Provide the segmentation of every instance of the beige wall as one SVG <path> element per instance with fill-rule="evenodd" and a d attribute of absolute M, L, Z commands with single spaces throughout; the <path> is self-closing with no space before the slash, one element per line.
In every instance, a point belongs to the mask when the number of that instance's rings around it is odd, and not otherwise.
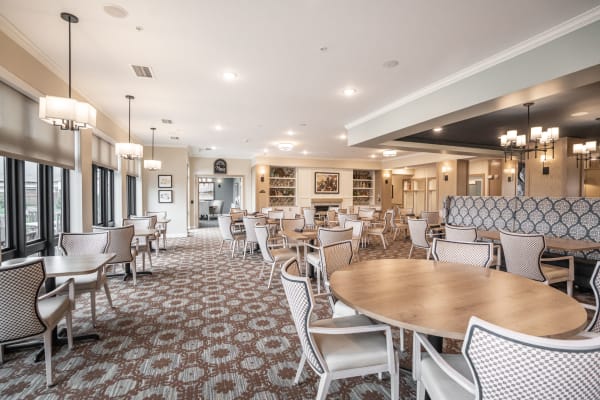
<path fill-rule="evenodd" d="M 162 169 L 158 171 L 149 171 L 144 169 L 142 173 L 143 191 L 143 212 L 150 211 L 166 211 L 168 218 L 172 220 L 167 227 L 168 237 L 183 237 L 187 235 L 188 221 L 188 154 L 186 148 L 162 147 L 155 147 L 155 159 L 162 160 Z M 172 175 L 172 188 L 158 189 L 158 175 Z M 158 203 L 158 190 L 172 190 L 173 203 Z M 151 148 L 147 147 L 143 149 L 145 154 L 150 154 Z M 139 209 L 137 213 L 141 213 Z"/>
<path fill-rule="evenodd" d="M 555 144 L 554 159 L 551 159 L 551 151 L 547 152 L 549 160 L 544 164 L 549 167 L 549 175 L 542 175 L 542 167 L 541 156 L 538 152 L 538 158 L 534 158 L 531 152 L 529 158 L 526 162 L 526 195 L 531 196 L 554 196 L 558 197 L 581 196 L 581 184 L 580 171 L 577 167 L 576 157 L 569 157 L 569 150 L 572 149 L 572 143 L 577 142 L 570 138 L 560 138 Z"/>

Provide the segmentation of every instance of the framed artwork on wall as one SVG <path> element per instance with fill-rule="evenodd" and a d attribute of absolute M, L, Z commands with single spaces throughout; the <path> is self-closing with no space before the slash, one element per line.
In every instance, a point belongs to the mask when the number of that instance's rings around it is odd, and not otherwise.
<path fill-rule="evenodd" d="M 227 164 L 225 160 L 223 159 L 218 159 L 214 161 L 214 173 L 217 174 L 226 174 L 227 172 Z"/>
<path fill-rule="evenodd" d="M 172 188 L 172 175 L 158 175 L 158 188 Z"/>
<path fill-rule="evenodd" d="M 172 195 L 173 190 L 158 190 L 158 202 L 161 203 L 171 203 L 173 202 Z"/>
<path fill-rule="evenodd" d="M 339 173 L 315 172 L 315 194 L 339 194 Z"/>

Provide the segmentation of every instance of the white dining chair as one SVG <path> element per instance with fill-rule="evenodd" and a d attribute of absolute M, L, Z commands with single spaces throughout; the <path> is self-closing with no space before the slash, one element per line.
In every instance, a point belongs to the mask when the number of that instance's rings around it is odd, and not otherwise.
<path fill-rule="evenodd" d="M 106 253 L 110 243 L 109 232 L 77 233 L 63 233 L 59 234 L 57 249 L 64 255 L 77 255 L 100 254 Z M 106 266 L 102 266 L 97 272 L 85 275 L 67 276 L 55 277 L 56 285 L 61 285 L 70 279 L 74 279 L 75 294 L 90 293 L 90 301 L 92 321 L 93 326 L 96 326 L 96 292 L 103 288 L 109 305 L 113 309 L 112 300 L 105 272 Z"/>
<path fill-rule="evenodd" d="M 258 225 L 254 228 L 263 259 L 263 263 L 260 274 L 262 276 L 265 264 L 271 264 L 271 269 L 267 288 L 271 288 L 270 287 L 276 266 L 280 265 L 289 260 L 296 257 L 296 253 L 285 246 L 283 242 L 278 242 L 282 238 L 270 238 L 270 232 L 267 226 L 262 225 Z"/>
<path fill-rule="evenodd" d="M 440 354 L 433 347 L 425 335 L 414 332 L 413 376 L 417 383 L 417 400 L 424 400 L 426 392 L 431 400 L 494 399 L 562 399 L 595 400 L 600 399 L 600 381 L 597 368 L 592 366 L 600 365 L 600 337 L 584 340 L 569 340 L 542 338 L 519 333 L 490 323 L 475 317 L 471 317 L 462 347 L 462 354 Z M 425 349 L 425 354 L 419 350 Z"/>
<path fill-rule="evenodd" d="M 399 386 L 398 363 L 393 345 L 391 327 L 383 324 L 374 324 L 367 317 L 360 315 L 318 320 L 313 318 L 314 299 L 308 278 L 300 276 L 296 259 L 291 259 L 282 266 L 281 273 L 282 281 L 302 350 L 302 355 L 294 381 L 296 385 L 299 381 L 306 361 L 320 378 L 316 400 L 325 400 L 332 380 L 385 372 L 390 372 L 391 400 L 399 400 Z"/>
<path fill-rule="evenodd" d="M 315 274 L 317 275 L 317 287 L 318 293 L 320 293 L 322 272 L 321 254 L 322 246 L 329 244 L 347 240 L 352 240 L 353 229 L 349 227 L 344 229 L 336 228 L 326 228 L 320 227 L 317 232 L 317 244 L 313 245 L 305 243 L 306 249 L 311 249 L 314 251 L 306 253 L 306 260 L 307 266 L 312 265 L 315 270 Z"/>
<path fill-rule="evenodd" d="M 574 267 L 574 256 L 563 256 L 547 258 L 541 258 L 545 248 L 545 240 L 543 235 L 539 234 L 522 234 L 509 232 L 500 230 L 500 238 L 504 253 L 507 272 L 517 274 L 530 279 L 550 284 L 561 282 L 567 282 L 567 294 L 573 297 Z M 568 268 L 543 263 L 549 261 L 568 261 Z"/>
<path fill-rule="evenodd" d="M 244 216 L 243 220 L 245 231 L 245 235 L 243 253 L 243 259 L 245 260 L 248 247 L 250 247 L 251 254 L 254 254 L 254 247 L 258 244 L 258 240 L 255 229 L 256 225 L 266 225 L 266 217 L 262 217 Z"/>
<path fill-rule="evenodd" d="M 426 259 L 429 259 L 430 257 L 431 246 L 427 238 L 428 232 L 428 227 L 426 219 L 409 219 L 407 220 L 411 241 L 411 246 L 408 257 L 410 259 L 412 256 L 414 248 L 421 248 L 427 250 Z"/>

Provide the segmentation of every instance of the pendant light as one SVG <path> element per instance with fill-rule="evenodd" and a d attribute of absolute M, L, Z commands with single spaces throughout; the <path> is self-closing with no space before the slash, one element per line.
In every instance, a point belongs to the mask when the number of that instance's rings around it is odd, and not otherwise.
<path fill-rule="evenodd" d="M 149 170 L 152 171 L 160 170 L 162 166 L 162 162 L 159 160 L 154 159 L 154 137 L 156 128 L 153 127 L 149 129 L 153 130 L 152 131 L 152 159 L 144 160 L 144 168 Z"/>
<path fill-rule="evenodd" d="M 129 95 L 124 96 L 128 99 L 129 108 L 128 121 L 128 130 L 129 138 L 127 143 L 116 143 L 115 150 L 117 156 L 129 160 L 143 158 L 143 146 L 139 144 L 131 143 L 131 101 L 135 96 Z"/>
<path fill-rule="evenodd" d="M 68 98 L 52 96 L 47 96 L 39 98 L 39 118 L 48 123 L 60 127 L 61 130 L 79 130 L 95 126 L 96 122 L 96 109 L 87 103 L 78 101 L 71 98 L 71 23 L 78 23 L 78 17 L 69 13 L 63 12 L 60 17 L 68 23 Z"/>

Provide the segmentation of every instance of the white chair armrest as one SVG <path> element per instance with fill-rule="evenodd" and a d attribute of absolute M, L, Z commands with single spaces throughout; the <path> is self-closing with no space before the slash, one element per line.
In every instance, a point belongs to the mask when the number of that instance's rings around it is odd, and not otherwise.
<path fill-rule="evenodd" d="M 594 305 L 592 305 L 584 303 L 580 303 L 581 306 L 586 309 L 594 311 L 598 308 Z"/>
<path fill-rule="evenodd" d="M 557 257 L 545 258 L 541 258 L 541 262 L 551 261 L 555 261 L 568 260 L 569 262 L 568 269 L 569 267 L 569 280 L 574 280 L 574 256 L 559 256 Z"/>
<path fill-rule="evenodd" d="M 329 297 L 333 297 L 333 294 L 331 293 L 327 293 L 323 292 L 325 293 L 315 294 L 313 296 L 314 298 Z M 327 285 L 329 284 L 327 283 L 326 283 Z"/>
<path fill-rule="evenodd" d="M 310 243 L 306 243 L 305 241 L 305 246 L 308 248 L 310 248 L 317 251 L 320 251 L 320 247 L 319 246 L 311 245 Z"/>
<path fill-rule="evenodd" d="M 421 352 L 417 344 L 420 344 L 439 367 L 446 374 L 459 385 L 464 389 L 470 393 L 475 394 L 475 385 L 452 367 L 434 348 L 427 338 L 422 334 L 414 331 L 415 339 L 415 345 L 413 348 L 414 356 L 413 354 L 414 360 L 420 361 Z M 420 372 L 420 365 L 414 365 Z"/>
<path fill-rule="evenodd" d="M 54 296 L 58 294 L 63 291 L 65 287 L 69 286 L 68 297 L 72 305 L 72 309 L 76 308 L 75 307 L 75 292 L 74 279 L 70 278 L 51 291 L 43 295 L 38 297 L 38 300 L 43 300 Z"/>
<path fill-rule="evenodd" d="M 391 330 L 390 326 L 381 324 L 377 324 L 373 325 L 364 325 L 345 327 L 334 328 L 328 327 L 309 327 L 308 329 L 311 333 L 336 335 L 343 334 L 356 334 L 363 333 L 376 332 L 381 331 L 391 335 Z"/>

